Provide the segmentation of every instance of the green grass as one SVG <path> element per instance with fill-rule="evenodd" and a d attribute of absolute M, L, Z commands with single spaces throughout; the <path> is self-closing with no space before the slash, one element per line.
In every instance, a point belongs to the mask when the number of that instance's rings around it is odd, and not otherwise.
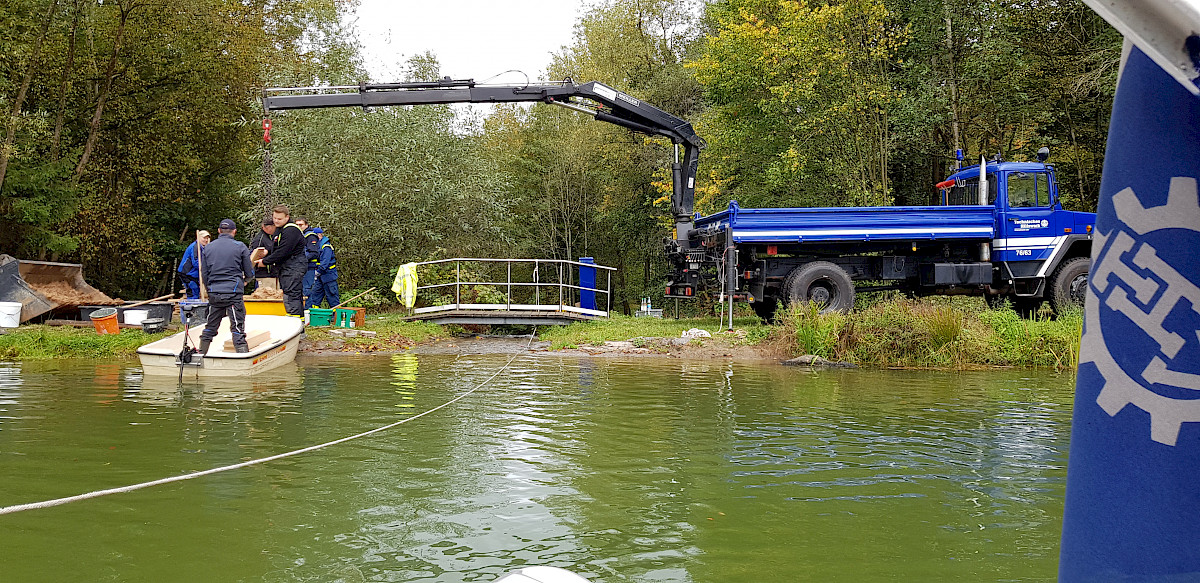
<path fill-rule="evenodd" d="M 379 334 L 374 338 L 349 338 L 344 341 L 349 348 L 378 349 L 388 347 L 405 347 L 421 343 L 431 338 L 447 336 L 447 330 L 442 326 L 422 321 L 403 321 L 405 314 L 400 312 L 384 313 L 367 312 L 362 330 L 375 331 Z M 328 332 L 335 328 L 323 327 L 307 327 L 305 336 L 312 341 L 328 340 L 333 338 Z"/>
<path fill-rule="evenodd" d="M 898 367 L 966 368 L 989 366 L 1067 368 L 1077 365 L 1083 313 L 1076 311 L 1054 318 L 1043 312 L 1033 319 L 1023 319 L 1010 308 L 988 310 L 977 300 L 938 298 L 914 300 L 892 298 L 867 305 L 848 314 L 819 314 L 814 308 L 802 307 L 784 312 L 779 316 L 780 324 L 772 334 L 771 342 L 785 353 L 794 356 L 809 354 L 871 366 Z"/>
<path fill-rule="evenodd" d="M 137 348 L 146 343 L 168 336 L 170 332 L 155 334 L 146 334 L 139 329 L 122 329 L 119 334 L 100 335 L 90 328 L 55 327 L 39 325 L 29 325 L 12 329 L 0 337 L 0 359 L 15 360 L 31 360 L 75 357 L 84 358 L 108 358 L 133 356 Z"/>
<path fill-rule="evenodd" d="M 551 342 L 551 349 L 602 344 L 606 341 L 624 341 L 641 337 L 654 337 L 677 338 L 685 331 L 692 328 L 700 328 L 713 334 L 726 329 L 716 317 L 685 319 L 651 318 L 637 318 L 614 314 L 611 318 L 580 322 L 564 326 L 539 327 L 538 332 L 540 339 Z M 756 317 L 734 318 L 734 327 L 746 331 L 745 343 L 755 344 L 767 338 L 771 327 L 763 325 Z"/>

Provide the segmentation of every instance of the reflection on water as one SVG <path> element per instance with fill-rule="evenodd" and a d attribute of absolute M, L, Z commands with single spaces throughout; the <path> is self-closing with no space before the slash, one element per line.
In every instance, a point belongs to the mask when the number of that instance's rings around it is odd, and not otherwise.
<path fill-rule="evenodd" d="M 529 356 L 516 359 L 508 371 L 453 406 L 368 438 L 256 467 L 46 510 L 0 517 L 4 572 L 17 580 L 43 580 L 65 572 L 95 574 L 90 579 L 175 580 L 184 572 L 222 580 L 302 580 L 487 581 L 524 564 L 549 564 L 569 568 L 599 581 L 1045 580 L 1055 576 L 1072 379 L 1051 374 L 1010 372 L 806 371 L 770 365 L 660 359 L 616 360 Z M 260 458 L 358 433 L 437 406 L 480 385 L 508 359 L 505 355 L 307 358 L 271 377 L 188 382 L 143 375 L 130 363 L 55 362 L 0 365 L 0 505 L 28 502 L 145 481 Z"/>

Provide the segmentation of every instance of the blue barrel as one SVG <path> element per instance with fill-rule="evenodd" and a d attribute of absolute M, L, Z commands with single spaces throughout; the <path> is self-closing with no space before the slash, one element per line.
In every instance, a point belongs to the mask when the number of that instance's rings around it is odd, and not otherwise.
<path fill-rule="evenodd" d="M 1200 199 L 1196 188 L 1200 175 L 1200 101 L 1135 47 L 1124 66 L 1114 104 L 1099 200 L 1073 417 L 1059 575 L 1061 581 L 1180 581 L 1200 579 L 1200 335 Z"/>
<path fill-rule="evenodd" d="M 596 288 L 596 275 L 597 271 L 595 267 L 591 267 L 579 266 L 579 286 L 582 288 Z M 595 291 L 585 290 L 580 290 L 580 307 L 586 309 L 597 310 L 596 304 Z M 582 257 L 577 260 L 581 263 L 591 264 L 595 265 L 595 260 L 591 257 Z"/>

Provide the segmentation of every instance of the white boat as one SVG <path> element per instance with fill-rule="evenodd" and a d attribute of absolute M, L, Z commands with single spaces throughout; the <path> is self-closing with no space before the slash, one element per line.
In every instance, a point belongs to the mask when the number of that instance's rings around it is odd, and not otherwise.
<path fill-rule="evenodd" d="M 183 377 L 190 378 L 254 375 L 294 362 L 300 337 L 304 327 L 301 319 L 288 316 L 246 315 L 246 333 L 251 338 L 258 332 L 264 331 L 269 333 L 269 338 L 252 348 L 246 353 L 236 353 L 231 349 L 225 350 L 226 341 L 231 340 L 228 319 L 223 320 L 217 334 L 205 355 L 193 355 L 190 364 L 183 365 Z M 145 375 L 180 375 L 179 355 L 183 348 L 185 331 L 142 346 L 137 351 Z M 191 327 L 187 332 L 189 346 L 198 348 L 204 325 Z"/>

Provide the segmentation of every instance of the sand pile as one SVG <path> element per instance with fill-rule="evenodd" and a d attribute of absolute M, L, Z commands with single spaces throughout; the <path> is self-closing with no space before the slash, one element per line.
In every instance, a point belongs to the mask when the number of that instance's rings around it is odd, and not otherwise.
<path fill-rule="evenodd" d="M 260 287 L 247 297 L 254 299 L 263 299 L 278 300 L 283 299 L 283 290 L 270 288 L 263 286 L 265 287 Z"/>
<path fill-rule="evenodd" d="M 100 292 L 86 293 L 80 291 L 65 282 L 60 281 L 35 285 L 30 284 L 31 287 L 53 302 L 63 305 L 118 305 L 124 302 L 119 299 L 114 299 Z"/>

